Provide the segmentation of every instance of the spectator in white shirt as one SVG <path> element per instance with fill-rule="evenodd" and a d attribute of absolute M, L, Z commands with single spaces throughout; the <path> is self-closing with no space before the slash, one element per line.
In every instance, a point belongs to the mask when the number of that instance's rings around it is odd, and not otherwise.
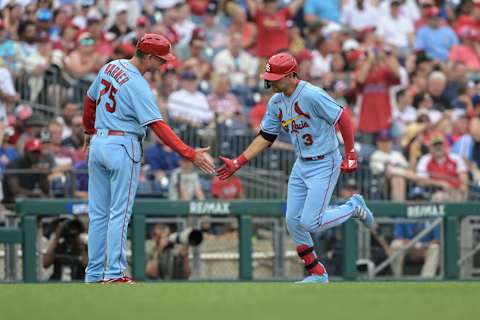
<path fill-rule="evenodd" d="M 194 22 L 192 22 L 190 8 L 186 1 L 185 3 L 178 4 L 177 14 L 177 20 L 174 26 L 175 32 L 179 35 L 181 43 L 187 43 L 191 40 L 192 34 L 196 26 Z"/>
<path fill-rule="evenodd" d="M 404 132 L 407 125 L 416 121 L 417 117 L 417 110 L 412 106 L 413 98 L 412 93 L 404 89 L 401 89 L 396 94 L 396 101 L 393 114 L 393 126 L 395 130 L 395 136 L 402 136 Z"/>
<path fill-rule="evenodd" d="M 391 199 L 395 201 L 404 201 L 406 193 L 406 180 L 409 179 L 415 180 L 415 175 L 413 171 L 409 169 L 409 163 L 402 153 L 399 152 L 392 149 L 392 136 L 386 131 L 381 131 L 377 139 L 377 149 L 370 158 L 370 167 L 372 174 L 379 176 L 385 176 L 390 188 L 391 195 Z"/>
<path fill-rule="evenodd" d="M 376 31 L 378 36 L 382 37 L 386 43 L 398 49 L 399 56 L 405 57 L 409 52 L 414 42 L 414 25 L 412 21 L 400 14 L 401 1 L 397 0 L 392 0 L 390 6 L 390 10 L 389 14 L 383 16 L 378 20 L 377 29 Z"/>
<path fill-rule="evenodd" d="M 256 73 L 258 69 L 258 59 L 254 57 L 243 49 L 243 39 L 242 34 L 235 32 L 230 35 L 228 48 L 221 50 L 215 57 L 213 61 L 213 65 L 215 73 L 220 74 L 229 74 L 232 86 L 232 87 L 245 86 L 256 83 Z"/>
<path fill-rule="evenodd" d="M 12 77 L 10 71 L 6 68 L 2 66 L 0 69 L 0 141 L 3 141 L 4 129 L 8 123 L 7 118 L 7 106 L 14 103 L 17 98 Z"/>
<path fill-rule="evenodd" d="M 384 15 L 388 15 L 392 2 L 400 2 L 400 16 L 407 18 L 410 22 L 415 23 L 419 18 L 420 20 L 421 14 L 420 9 L 415 0 L 382 0 L 379 6 L 379 10 L 380 14 Z"/>
<path fill-rule="evenodd" d="M 169 117 L 180 122 L 185 122 L 197 127 L 209 124 L 213 118 L 213 113 L 210 109 L 206 96 L 201 92 L 197 90 L 198 85 L 197 76 L 193 71 L 187 70 L 180 75 L 181 83 L 181 89 L 172 93 L 168 99 L 168 109 Z"/>
<path fill-rule="evenodd" d="M 341 21 L 343 25 L 354 30 L 358 31 L 362 30 L 366 28 L 375 27 L 377 20 L 379 16 L 378 9 L 374 6 L 364 0 L 354 0 L 348 4 L 342 9 L 341 16 Z"/>
<path fill-rule="evenodd" d="M 332 59 L 332 41 L 320 35 L 315 44 L 315 49 L 312 53 L 312 64 L 310 72 L 311 77 L 315 78 L 319 78 L 321 77 L 330 71 Z"/>

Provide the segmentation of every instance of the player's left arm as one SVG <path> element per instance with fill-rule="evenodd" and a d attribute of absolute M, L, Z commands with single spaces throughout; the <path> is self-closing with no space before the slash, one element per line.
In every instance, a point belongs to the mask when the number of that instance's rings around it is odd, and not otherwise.
<path fill-rule="evenodd" d="M 349 113 L 342 110 L 341 114 L 338 120 L 338 126 L 344 142 L 345 154 L 345 158 L 342 162 L 341 167 L 341 172 L 353 172 L 358 168 L 358 163 L 356 154 L 354 146 L 354 132 L 351 119 Z"/>
<path fill-rule="evenodd" d="M 341 167 L 341 172 L 352 172 L 356 170 L 358 166 L 356 153 L 354 147 L 354 133 L 351 118 L 348 112 L 344 112 L 344 108 L 338 104 L 329 96 L 325 93 L 313 93 L 310 99 L 314 99 L 314 113 L 334 127 L 338 123 L 340 132 L 344 141 L 345 154 L 345 158 L 342 162 Z"/>

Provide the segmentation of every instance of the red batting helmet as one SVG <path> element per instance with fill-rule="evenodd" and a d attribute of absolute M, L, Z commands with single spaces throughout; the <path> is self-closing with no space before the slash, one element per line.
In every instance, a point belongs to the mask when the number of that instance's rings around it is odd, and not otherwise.
<path fill-rule="evenodd" d="M 276 81 L 281 79 L 293 72 L 297 72 L 298 64 L 295 58 L 291 54 L 287 53 L 280 53 L 274 55 L 270 57 L 266 65 L 265 72 L 260 76 L 264 79 L 268 81 Z"/>
<path fill-rule="evenodd" d="M 146 54 L 152 55 L 167 61 L 175 60 L 175 56 L 170 53 L 171 49 L 171 44 L 169 40 L 165 37 L 161 35 L 152 33 L 148 33 L 143 36 L 137 43 L 137 49 Z"/>

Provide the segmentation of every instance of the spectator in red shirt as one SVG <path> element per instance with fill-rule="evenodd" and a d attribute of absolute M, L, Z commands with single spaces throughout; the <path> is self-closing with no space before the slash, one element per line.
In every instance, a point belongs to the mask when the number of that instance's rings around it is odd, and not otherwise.
<path fill-rule="evenodd" d="M 474 29 L 478 32 L 480 32 L 480 0 L 476 0 L 471 3 L 466 3 L 467 8 L 465 10 L 466 14 L 460 16 L 457 20 L 454 27 L 455 31 L 458 33 L 463 27 L 468 26 Z M 471 6 L 470 8 L 467 6 Z"/>
<path fill-rule="evenodd" d="M 104 31 L 103 30 L 103 23 L 102 19 L 100 15 L 96 13 L 92 13 L 87 16 L 87 25 L 86 32 L 87 30 L 95 41 L 95 51 L 102 55 L 107 56 L 111 56 L 113 53 L 113 48 L 111 44 L 107 39 Z"/>
<path fill-rule="evenodd" d="M 360 108 L 359 127 L 359 131 L 363 133 L 362 142 L 374 145 L 376 136 L 379 132 L 390 128 L 392 117 L 392 109 L 390 95 L 389 91 L 391 86 L 400 84 L 400 73 L 398 61 L 395 55 L 384 49 L 370 49 L 367 53 L 365 60 L 360 65 L 357 75 L 357 90 L 362 96 L 362 102 Z"/>
<path fill-rule="evenodd" d="M 421 17 L 414 23 L 415 29 L 416 30 L 420 29 L 420 28 L 428 23 L 430 9 L 435 6 L 435 1 L 433 0 L 424 0 L 420 1 L 421 6 L 420 10 L 421 14 Z M 440 20 L 440 26 L 447 25 L 449 24 L 443 19 Z"/>
<path fill-rule="evenodd" d="M 226 180 L 221 180 L 217 177 L 214 177 L 212 183 L 212 190 L 211 188 L 212 197 L 216 199 L 229 200 L 240 199 L 244 199 L 245 195 L 242 183 L 238 177 L 234 175 Z"/>
<path fill-rule="evenodd" d="M 289 48 L 288 31 L 287 22 L 293 17 L 303 4 L 304 0 L 293 0 L 289 6 L 282 9 L 278 8 L 277 0 L 263 0 L 263 5 L 259 8 L 255 0 L 247 0 L 248 9 L 250 14 L 258 28 L 257 51 L 257 56 L 261 58 L 267 58 L 281 50 Z M 261 67 L 263 68 L 264 63 L 261 63 Z"/>
<path fill-rule="evenodd" d="M 69 22 L 65 25 L 61 31 L 60 36 L 58 40 L 54 42 L 54 48 L 62 51 L 66 55 L 70 54 L 76 47 L 77 43 L 77 38 L 79 30 L 75 24 Z"/>
<path fill-rule="evenodd" d="M 432 196 L 432 201 L 436 202 L 451 201 L 464 201 L 468 193 L 468 177 L 466 164 L 460 156 L 452 154 L 446 150 L 445 143 L 445 137 L 440 132 L 430 137 L 429 144 L 430 153 L 423 156 L 419 161 L 417 167 L 417 173 L 420 178 L 418 182 L 420 185 L 433 188 L 435 192 Z"/>
<path fill-rule="evenodd" d="M 261 98 L 259 102 L 251 109 L 250 114 L 250 126 L 252 130 L 255 134 L 259 132 L 261 122 L 266 111 L 266 109 L 268 102 L 272 95 L 271 91 L 269 90 L 264 90 L 261 94 Z"/>
<path fill-rule="evenodd" d="M 458 32 L 462 44 L 452 46 L 452 47 L 449 53 L 449 60 L 456 62 L 462 63 L 472 72 L 476 72 L 480 71 L 480 31 L 478 31 L 469 26 L 463 26 Z"/>
<path fill-rule="evenodd" d="M 231 17 L 231 23 L 229 29 L 229 34 L 239 33 L 242 35 L 243 47 L 247 51 L 252 52 L 257 38 L 257 30 L 255 25 L 247 20 L 247 15 L 243 9 L 243 8 L 233 2 L 229 2 L 226 8 Z"/>

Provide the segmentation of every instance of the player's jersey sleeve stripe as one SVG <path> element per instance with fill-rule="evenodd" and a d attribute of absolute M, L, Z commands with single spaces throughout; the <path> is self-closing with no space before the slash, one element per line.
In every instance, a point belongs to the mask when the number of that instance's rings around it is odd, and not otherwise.
<path fill-rule="evenodd" d="M 141 126 L 145 126 L 157 121 L 161 121 L 164 119 L 160 118 L 156 118 L 149 120 L 142 123 L 141 122 Z"/>
<path fill-rule="evenodd" d="M 340 105 L 340 109 L 338 114 L 335 119 L 333 123 L 333 126 L 335 126 L 339 120 L 344 110 L 345 109 L 341 106 Z"/>

